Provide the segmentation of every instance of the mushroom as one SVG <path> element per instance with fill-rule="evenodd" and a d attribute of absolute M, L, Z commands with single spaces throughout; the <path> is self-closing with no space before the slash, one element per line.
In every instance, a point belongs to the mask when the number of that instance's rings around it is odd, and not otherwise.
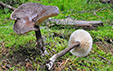
<path fill-rule="evenodd" d="M 18 34 L 22 34 L 26 33 L 30 31 L 35 31 L 36 37 L 38 44 L 38 48 L 41 48 L 39 49 L 43 51 L 40 52 L 44 52 L 45 50 L 46 49 L 42 46 L 44 45 L 42 37 L 40 30 L 39 25 L 47 19 L 47 18 L 58 15 L 59 14 L 59 10 L 58 7 L 54 6 L 48 6 L 42 5 L 38 3 L 25 3 L 27 4 L 23 4 L 18 7 L 18 8 L 13 11 L 11 15 L 11 19 L 15 20 L 15 22 L 13 26 L 13 28 L 14 32 Z"/>
<path fill-rule="evenodd" d="M 83 30 L 79 29 L 81 30 L 76 30 L 76 31 L 72 33 L 70 37 L 68 46 L 72 45 L 75 41 L 79 41 L 80 42 L 80 46 L 78 47 L 81 48 L 76 50 L 76 48 L 79 48 L 77 47 L 75 48 L 70 51 L 72 54 L 77 56 L 80 57 L 86 56 L 90 51 L 92 47 L 93 41 L 91 36 L 87 31 Z"/>
<path fill-rule="evenodd" d="M 49 71 L 51 69 L 53 65 L 56 60 L 56 59 L 61 57 L 70 51 L 72 54 L 77 56 L 80 57 L 86 56 L 90 51 L 92 47 L 93 41 L 91 36 L 87 31 L 81 29 L 74 31 L 71 35 L 69 41 L 68 47 L 66 48 L 62 51 L 54 55 L 47 61 L 46 66 L 48 69 Z"/>

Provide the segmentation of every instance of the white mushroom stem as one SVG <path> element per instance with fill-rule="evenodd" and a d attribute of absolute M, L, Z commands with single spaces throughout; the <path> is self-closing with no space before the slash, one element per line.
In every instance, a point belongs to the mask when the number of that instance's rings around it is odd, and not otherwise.
<path fill-rule="evenodd" d="M 47 66 L 49 71 L 52 67 L 57 58 L 59 58 L 63 56 L 67 53 L 72 49 L 74 49 L 72 48 L 78 49 L 74 47 L 77 47 L 81 44 L 79 43 L 81 42 L 75 41 L 76 42 L 67 48 L 58 53 L 54 55 L 50 58 L 48 63 L 46 64 L 46 68 Z"/>

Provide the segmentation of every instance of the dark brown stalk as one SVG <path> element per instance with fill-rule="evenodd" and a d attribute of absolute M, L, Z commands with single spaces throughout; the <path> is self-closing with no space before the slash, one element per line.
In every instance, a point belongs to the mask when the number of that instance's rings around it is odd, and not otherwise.
<path fill-rule="evenodd" d="M 37 46 L 39 49 L 39 54 L 43 56 L 45 55 L 44 50 L 45 52 L 44 44 L 43 40 L 39 26 L 37 26 L 35 27 L 39 29 L 38 31 L 35 31 L 37 42 Z"/>
<path fill-rule="evenodd" d="M 72 49 L 74 48 L 76 49 L 74 50 L 78 49 L 74 47 L 76 47 L 80 45 L 80 42 L 76 41 L 76 42 L 72 44 L 72 45 L 58 53 L 54 55 L 47 61 L 46 66 L 48 70 L 52 70 L 50 69 L 54 66 L 53 65 L 57 58 L 59 58 L 63 56 L 67 53 Z"/>
<path fill-rule="evenodd" d="M 66 54 L 72 49 L 80 45 L 80 42 L 76 41 L 78 42 L 76 42 L 67 48 L 58 53 L 57 54 L 57 58 L 59 58 L 65 55 Z"/>

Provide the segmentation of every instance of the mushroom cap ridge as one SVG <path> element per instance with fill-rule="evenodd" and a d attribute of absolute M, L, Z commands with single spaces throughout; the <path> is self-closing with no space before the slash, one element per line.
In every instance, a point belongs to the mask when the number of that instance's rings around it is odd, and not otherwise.
<path fill-rule="evenodd" d="M 75 48 L 69 51 L 72 53 L 72 54 L 80 57 L 85 56 L 89 53 L 92 47 L 93 41 L 91 36 L 87 31 L 81 29 L 74 31 L 71 35 L 69 41 L 69 45 L 67 46 L 69 46 L 75 42 L 75 41 L 79 41 L 80 43 L 80 47 L 79 45 L 80 49 L 78 47 Z M 77 50 L 74 49 L 78 48 Z"/>
<path fill-rule="evenodd" d="M 58 7 L 54 6 L 48 6 L 42 5 L 38 3 L 26 3 L 21 5 L 17 8 L 17 9 L 13 11 L 11 15 L 11 19 L 16 20 L 16 21 L 13 27 L 15 33 L 19 34 L 23 34 L 30 31 L 34 31 L 32 30 L 36 31 L 39 29 L 34 26 L 39 25 L 45 20 L 50 17 L 55 16 L 59 14 L 59 10 Z"/>

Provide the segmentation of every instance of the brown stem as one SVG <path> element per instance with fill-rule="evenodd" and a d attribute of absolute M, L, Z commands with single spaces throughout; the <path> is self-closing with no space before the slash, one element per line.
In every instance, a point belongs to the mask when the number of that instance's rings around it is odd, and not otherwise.
<path fill-rule="evenodd" d="M 65 55 L 66 54 L 72 49 L 80 45 L 80 42 L 76 41 L 76 42 L 67 48 L 58 53 L 57 54 L 57 58 L 59 58 Z"/>
<path fill-rule="evenodd" d="M 41 55 L 44 54 L 44 50 L 45 51 L 43 39 L 41 33 L 39 26 L 34 26 L 40 30 L 36 31 L 35 31 L 37 42 L 37 47 L 39 48 L 39 52 Z"/>
<path fill-rule="evenodd" d="M 7 7 L 12 10 L 15 10 L 15 8 L 2 2 L 0 0 L 0 5 Z"/>
<path fill-rule="evenodd" d="M 35 31 L 37 41 L 38 40 L 42 38 L 41 32 L 39 27 L 39 26 L 37 26 L 35 27 L 39 29 L 38 31 Z"/>
<path fill-rule="evenodd" d="M 49 71 L 53 66 L 53 65 L 57 58 L 59 58 L 63 56 L 67 53 L 72 49 L 74 48 L 76 49 L 74 50 L 78 49 L 74 47 L 76 47 L 80 45 L 80 42 L 76 41 L 76 42 L 72 44 L 72 45 L 58 53 L 52 56 L 46 64 L 46 66 L 48 69 Z"/>

